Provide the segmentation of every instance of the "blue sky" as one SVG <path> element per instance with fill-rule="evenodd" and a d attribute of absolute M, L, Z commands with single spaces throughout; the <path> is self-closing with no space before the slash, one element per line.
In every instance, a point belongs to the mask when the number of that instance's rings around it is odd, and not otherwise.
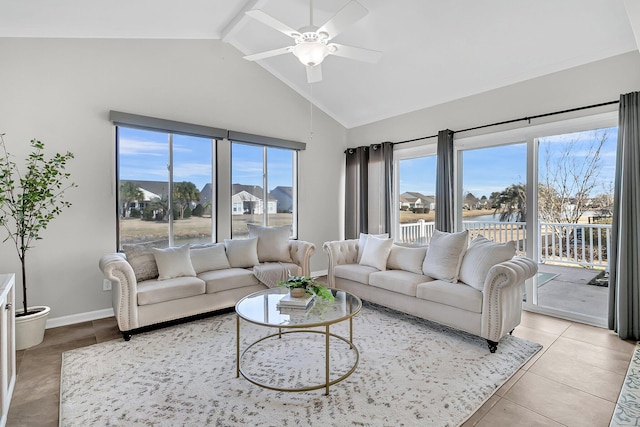
<path fill-rule="evenodd" d="M 463 151 L 463 191 L 472 193 L 477 197 L 488 196 L 495 191 L 500 191 L 512 184 L 524 182 L 526 178 L 526 144 L 521 143 L 482 149 Z M 168 147 L 167 134 L 120 127 L 120 179 L 167 181 Z M 202 138 L 174 134 L 174 181 L 191 181 L 200 189 L 207 183 L 211 182 L 211 140 Z M 403 160 L 400 164 L 400 192 L 413 191 L 429 195 L 435 194 L 435 156 Z M 262 147 L 233 143 L 232 158 L 232 183 L 262 186 Z M 281 185 L 292 186 L 292 151 L 269 148 L 268 152 L 269 190 Z M 601 153 L 598 183 L 592 197 L 612 187 L 615 165 L 615 150 L 618 128 L 607 129 L 608 137 Z M 585 145 L 593 138 L 593 132 L 581 132 L 542 138 L 541 143 L 549 143 L 553 153 L 558 153 L 571 139 Z M 577 148 L 573 153 L 578 159 L 586 153 Z"/>
<path fill-rule="evenodd" d="M 524 183 L 526 179 L 526 143 L 515 144 L 481 149 L 468 150 L 463 152 L 463 190 L 465 194 L 470 192 L 479 198 L 484 195 L 489 197 L 492 192 L 500 192 L 511 184 Z M 400 164 L 400 193 L 411 191 L 419 192 L 425 195 L 435 195 L 436 161 L 435 156 L 419 158 L 403 160 Z M 617 136 L 617 128 L 609 128 L 607 132 L 607 139 L 601 150 L 600 157 L 599 177 L 592 196 L 603 193 L 612 187 L 615 168 L 615 151 Z M 593 138 L 593 132 L 579 132 L 542 138 L 539 145 L 549 144 L 551 156 L 557 155 L 563 151 L 569 141 L 577 141 L 577 148 L 571 152 L 579 162 L 587 153 L 582 149 L 588 146 Z"/>
<path fill-rule="evenodd" d="M 133 180 L 168 181 L 167 165 L 169 164 L 168 151 L 168 134 L 128 128 L 119 128 L 120 136 L 120 179 Z M 200 191 L 206 184 L 211 182 L 212 144 L 210 139 L 180 135 L 173 135 L 173 146 L 174 182 L 189 181 L 194 183 Z M 233 183 L 262 186 L 262 174 L 263 152 L 261 147 L 242 144 L 233 144 L 232 156 L 233 166 L 232 177 Z M 292 152 L 287 150 L 268 148 L 269 190 L 279 186 L 292 186 Z"/>

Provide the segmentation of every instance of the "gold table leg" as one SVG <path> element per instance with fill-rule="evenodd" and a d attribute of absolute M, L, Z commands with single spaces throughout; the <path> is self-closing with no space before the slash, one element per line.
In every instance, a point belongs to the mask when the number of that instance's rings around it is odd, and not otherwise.
<path fill-rule="evenodd" d="M 239 363 L 240 365 L 240 318 L 237 314 L 236 317 L 237 321 L 236 330 L 236 377 L 239 378 L 240 372 Z"/>
<path fill-rule="evenodd" d="M 329 375 L 330 367 L 330 349 L 329 351 L 330 345 L 330 328 L 327 324 L 326 329 L 325 337 L 326 335 L 325 342 L 325 364 L 326 386 L 326 390 L 325 394 L 329 396 L 329 387 L 330 379 Z"/>

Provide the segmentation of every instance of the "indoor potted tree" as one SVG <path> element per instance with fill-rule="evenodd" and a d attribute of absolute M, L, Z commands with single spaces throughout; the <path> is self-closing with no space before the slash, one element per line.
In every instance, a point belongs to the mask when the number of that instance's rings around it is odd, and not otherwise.
<path fill-rule="evenodd" d="M 33 138 L 30 142 L 32 150 L 25 160 L 27 173 L 21 174 L 17 165 L 12 159 L 5 146 L 4 135 L 0 133 L 0 144 L 2 148 L 0 155 L 0 223 L 7 231 L 8 235 L 3 241 L 12 240 L 21 263 L 23 299 L 23 310 L 16 310 L 16 349 L 23 349 L 39 344 L 43 340 L 46 321 L 50 308 L 45 306 L 28 307 L 27 299 L 26 255 L 35 240 L 40 240 L 42 232 L 52 220 L 60 214 L 63 209 L 72 205 L 64 199 L 64 192 L 77 185 L 69 180 L 71 175 L 64 171 L 68 161 L 74 157 L 72 153 L 61 154 L 57 152 L 52 158 L 44 158 L 44 143 Z"/>

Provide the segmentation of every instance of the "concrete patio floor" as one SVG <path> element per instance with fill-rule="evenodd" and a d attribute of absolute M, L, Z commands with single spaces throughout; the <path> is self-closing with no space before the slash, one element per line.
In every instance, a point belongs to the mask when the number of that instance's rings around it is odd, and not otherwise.
<path fill-rule="evenodd" d="M 609 288 L 605 286 L 588 285 L 588 283 L 603 271 L 580 267 L 562 266 L 546 264 L 539 264 L 539 273 L 557 274 L 557 276 L 538 287 L 538 306 L 547 307 L 596 317 L 606 320 L 608 315 L 608 306 Z"/>

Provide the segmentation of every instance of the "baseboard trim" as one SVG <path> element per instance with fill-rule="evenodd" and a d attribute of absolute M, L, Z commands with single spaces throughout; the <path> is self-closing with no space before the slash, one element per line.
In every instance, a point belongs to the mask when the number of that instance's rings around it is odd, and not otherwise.
<path fill-rule="evenodd" d="M 88 312 L 48 319 L 46 323 L 46 329 L 80 323 L 114 316 L 113 308 L 104 309 Z"/>

